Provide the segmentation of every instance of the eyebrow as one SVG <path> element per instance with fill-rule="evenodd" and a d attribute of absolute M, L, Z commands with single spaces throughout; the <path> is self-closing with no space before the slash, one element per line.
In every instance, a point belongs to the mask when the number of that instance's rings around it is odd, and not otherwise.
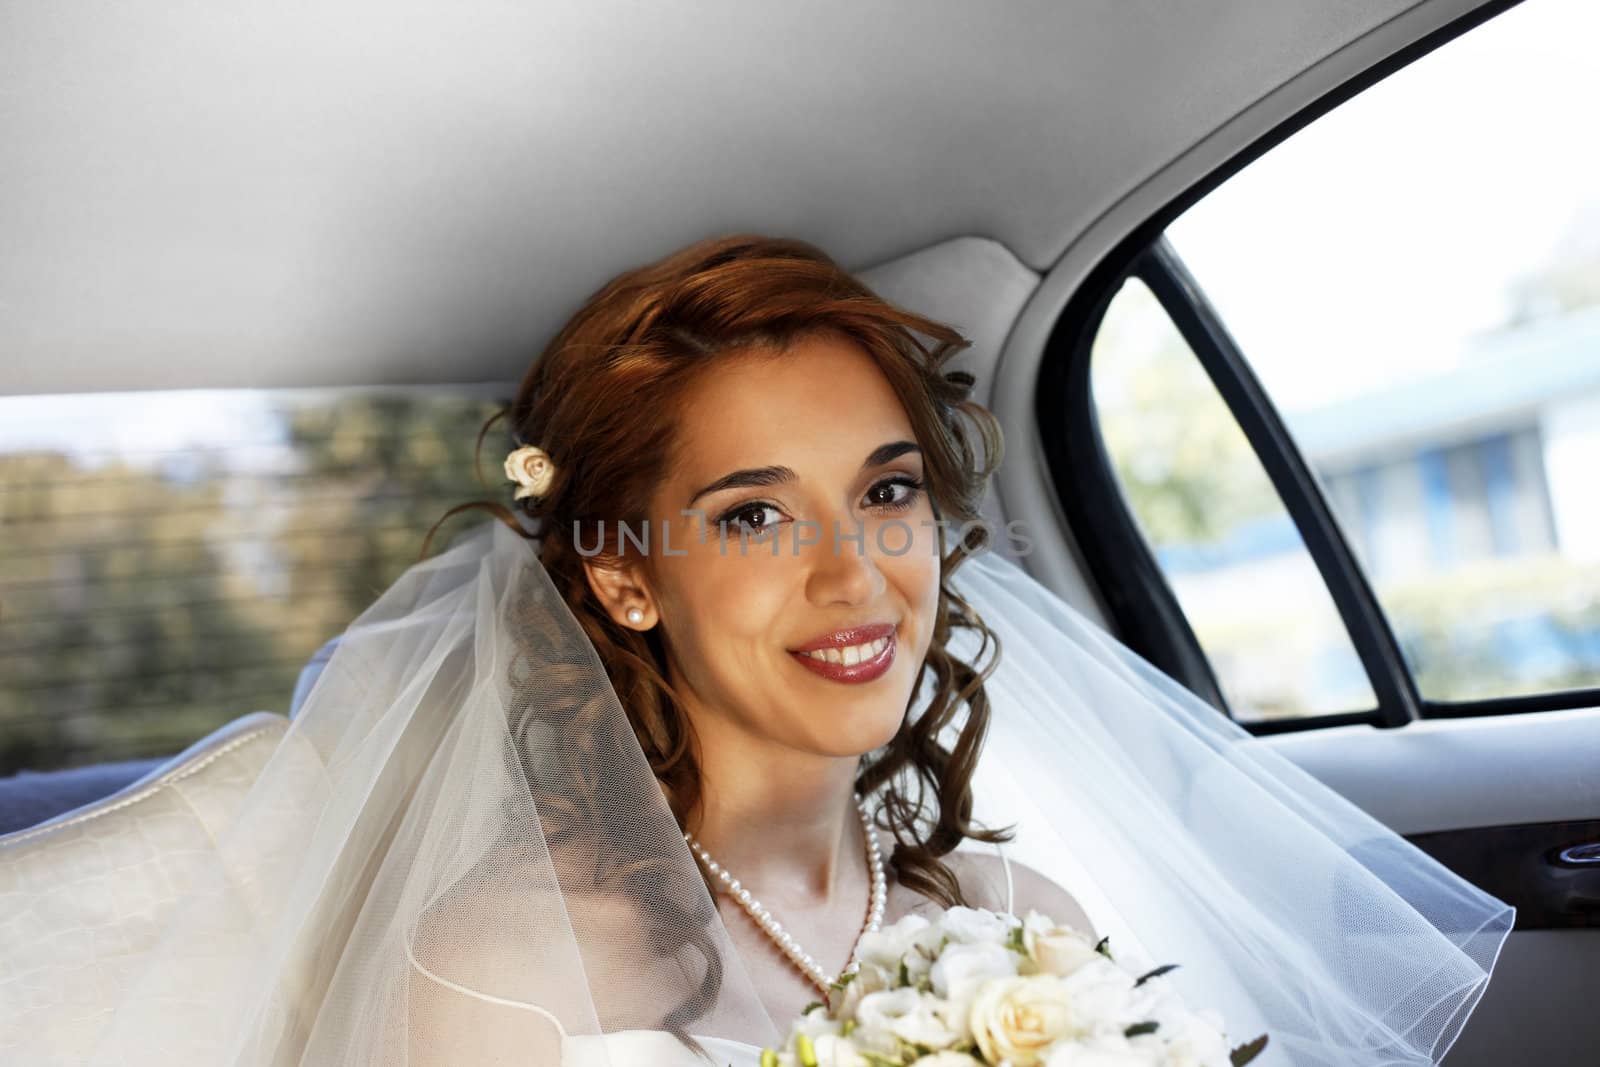
<path fill-rule="evenodd" d="M 692 508 L 697 500 L 706 495 L 730 488 L 767 487 L 797 481 L 797 476 L 793 470 L 785 466 L 769 466 L 736 471 L 719 478 L 694 494 L 687 506 Z M 899 440 L 881 445 L 870 453 L 861 466 L 862 471 L 887 463 L 905 454 L 920 453 L 920 449 L 913 441 Z"/>

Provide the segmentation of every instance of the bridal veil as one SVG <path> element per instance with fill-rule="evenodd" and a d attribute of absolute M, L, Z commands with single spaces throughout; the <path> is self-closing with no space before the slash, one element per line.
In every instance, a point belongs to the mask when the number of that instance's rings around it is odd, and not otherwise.
<path fill-rule="evenodd" d="M 115 1011 L 83 1022 L 88 1058 L 31 1045 L 25 1018 L 5 1062 L 188 1065 L 549 1063 L 586 1035 L 663 1032 L 687 1050 L 711 1040 L 775 1046 L 788 1022 L 766 1016 L 594 649 L 539 564 L 536 546 L 499 522 L 485 522 L 407 572 L 350 626 L 292 724 L 211 851 L 187 858 L 181 898 L 145 948 L 119 951 L 119 931 L 141 920 L 109 904 L 81 942 L 104 957 Z M 974 787 L 981 821 L 1017 827 L 1009 851 L 1075 894 L 1118 955 L 1181 966 L 1170 978 L 1191 1003 L 1221 1011 L 1233 1039 L 1270 1035 L 1261 1064 L 1430 1064 L 1442 1057 L 1483 990 L 1514 911 L 1451 873 L 1195 698 L 1006 560 L 991 552 L 966 561 L 951 581 L 999 637 L 1000 663 L 987 683 L 993 719 Z M 26 920 L 0 924 L 0 998 L 7 1012 L 50 1014 L 52 974 L 8 972 L 4 939 L 25 936 Z M 585 1062 L 627 1062 L 629 1042 L 595 1041 Z M 960 630 L 952 650 L 975 660 L 983 651 Z"/>

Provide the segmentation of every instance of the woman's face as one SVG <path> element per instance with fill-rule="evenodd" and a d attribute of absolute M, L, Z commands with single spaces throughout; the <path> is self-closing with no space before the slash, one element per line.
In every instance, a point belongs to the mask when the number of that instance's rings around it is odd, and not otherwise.
<path fill-rule="evenodd" d="M 672 680 L 690 700 L 692 717 L 717 716 L 719 731 L 817 756 L 857 756 L 887 743 L 902 722 L 930 640 L 939 596 L 939 541 L 911 423 L 894 391 L 865 350 L 846 338 L 829 335 L 798 342 L 788 353 L 758 351 L 727 356 L 690 387 L 669 475 L 652 504 L 648 605 L 672 652 Z M 801 657 L 819 645 L 833 647 L 834 655 Z"/>

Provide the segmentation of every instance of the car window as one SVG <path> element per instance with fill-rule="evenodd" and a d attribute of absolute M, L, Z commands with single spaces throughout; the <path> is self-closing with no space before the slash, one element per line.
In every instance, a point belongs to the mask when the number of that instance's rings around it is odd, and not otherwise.
<path fill-rule="evenodd" d="M 1592 487 L 1600 462 L 1600 138 L 1592 137 L 1593 42 L 1600 38 L 1600 8 L 1575 0 L 1538 0 L 1507 10 L 1337 106 L 1239 170 L 1170 223 L 1162 237 L 1289 431 L 1379 602 L 1422 701 L 1433 708 L 1600 687 L 1600 505 Z M 1371 698 L 1350 674 L 1350 637 L 1331 612 L 1325 584 L 1308 578 L 1305 551 L 1237 427 L 1157 302 L 1133 279 L 1116 294 L 1093 346 L 1094 398 L 1120 484 L 1238 716 L 1360 711 Z M 1282 670 L 1297 698 L 1279 706 L 1246 690 Z M 1259 634 L 1221 626 L 1230 610 Z"/>
<path fill-rule="evenodd" d="M 1183 338 L 1144 283 L 1130 277 L 1113 298 L 1091 352 L 1091 386 L 1098 423 L 1124 499 L 1200 642 L 1236 719 L 1254 722 L 1340 713 L 1373 706 L 1374 695 L 1321 576 L 1247 439 Z"/>
<path fill-rule="evenodd" d="M 451 505 L 486 496 L 471 468 L 479 426 L 501 405 L 493 389 L 455 389 L 291 392 L 203 391 L 0 398 L 0 774 L 173 754 L 220 725 L 255 709 L 286 713 L 299 670 L 318 647 L 337 634 L 416 558 L 426 529 Z M 502 477 L 487 438 L 484 476 L 493 487 Z M 447 523 L 435 541 L 443 545 L 459 527 Z"/>

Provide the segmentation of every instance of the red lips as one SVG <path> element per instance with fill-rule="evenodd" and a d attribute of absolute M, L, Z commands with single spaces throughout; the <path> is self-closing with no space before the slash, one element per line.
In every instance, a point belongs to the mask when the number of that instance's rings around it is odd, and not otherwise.
<path fill-rule="evenodd" d="M 842 683 L 853 684 L 871 681 L 885 674 L 892 665 L 897 651 L 897 643 L 894 624 L 868 624 L 828 634 L 809 643 L 802 649 L 790 651 L 791 656 L 805 668 L 827 679 Z M 853 664 L 836 663 L 805 654 L 810 651 L 866 644 L 880 638 L 886 638 L 888 642 L 882 650 L 869 659 Z"/>

